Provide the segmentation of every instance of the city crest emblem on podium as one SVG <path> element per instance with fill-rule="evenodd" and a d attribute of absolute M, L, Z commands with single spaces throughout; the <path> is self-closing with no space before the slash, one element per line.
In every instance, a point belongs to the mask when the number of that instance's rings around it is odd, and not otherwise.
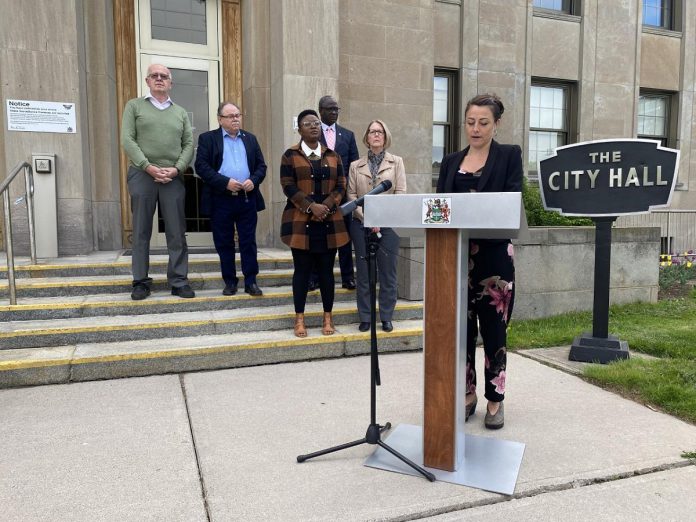
<path fill-rule="evenodd" d="M 422 214 L 422 224 L 448 225 L 451 221 L 451 198 L 435 198 L 429 197 L 423 199 Z"/>

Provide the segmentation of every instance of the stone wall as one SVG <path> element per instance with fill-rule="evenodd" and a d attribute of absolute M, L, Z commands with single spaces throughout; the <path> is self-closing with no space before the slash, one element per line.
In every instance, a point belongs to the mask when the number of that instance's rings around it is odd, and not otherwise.
<path fill-rule="evenodd" d="M 572 311 L 592 310 L 593 305 L 594 265 L 594 227 L 530 227 L 529 237 L 522 241 L 515 241 L 516 291 L 513 317 L 520 319 L 540 318 Z M 660 237 L 659 228 L 614 228 L 612 234 L 610 304 L 636 302 L 653 302 L 657 300 L 659 270 Z M 421 300 L 423 296 L 423 234 L 402 237 L 398 268 L 399 298 Z"/>

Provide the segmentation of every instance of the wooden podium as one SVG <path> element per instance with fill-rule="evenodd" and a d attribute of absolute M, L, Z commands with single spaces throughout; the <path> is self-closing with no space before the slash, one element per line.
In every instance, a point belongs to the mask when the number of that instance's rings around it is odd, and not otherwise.
<path fill-rule="evenodd" d="M 517 238 L 523 220 L 521 193 L 501 193 L 429 194 L 383 195 L 364 197 L 365 227 L 426 228 L 424 312 L 424 407 L 422 438 L 422 462 L 427 467 L 452 472 L 457 471 L 464 460 L 465 448 L 464 424 L 465 420 L 467 311 L 469 238 Z"/>

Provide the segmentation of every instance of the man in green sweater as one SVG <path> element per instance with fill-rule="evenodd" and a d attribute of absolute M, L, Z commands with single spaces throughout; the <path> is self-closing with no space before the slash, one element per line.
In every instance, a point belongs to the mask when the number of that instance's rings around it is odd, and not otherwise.
<path fill-rule="evenodd" d="M 191 124 L 187 112 L 180 106 L 174 104 L 169 96 L 172 85 L 172 76 L 168 68 L 159 64 L 151 64 L 147 71 L 146 83 L 150 91 L 143 97 L 129 100 L 124 108 L 121 137 L 122 145 L 130 160 L 127 181 L 133 215 L 132 254 L 133 289 L 131 295 L 133 300 L 144 300 L 150 293 L 152 279 L 148 276 L 149 266 L 149 247 L 155 210 L 158 203 L 164 221 L 169 260 L 167 275 L 172 294 L 185 298 L 194 298 L 195 294 L 188 282 L 188 252 L 185 234 L 185 188 L 183 174 L 192 160 L 194 147 Z"/>

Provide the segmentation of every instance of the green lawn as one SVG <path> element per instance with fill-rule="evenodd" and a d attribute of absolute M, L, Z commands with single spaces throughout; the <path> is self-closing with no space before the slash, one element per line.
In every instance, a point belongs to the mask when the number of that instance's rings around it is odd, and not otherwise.
<path fill-rule="evenodd" d="M 610 307 L 609 332 L 628 342 L 630 351 L 644 353 L 660 358 L 655 360 L 634 358 L 606 365 L 588 365 L 584 373 L 585 377 L 597 384 L 617 391 L 636 400 L 652 405 L 692 423 L 696 423 L 696 294 L 686 298 L 663 300 L 649 304 L 641 303 Z M 510 349 L 520 349 L 569 345 L 577 335 L 592 331 L 592 317 L 590 312 L 564 314 L 544 319 L 521 321 L 512 321 L 508 334 L 508 345 Z"/>

